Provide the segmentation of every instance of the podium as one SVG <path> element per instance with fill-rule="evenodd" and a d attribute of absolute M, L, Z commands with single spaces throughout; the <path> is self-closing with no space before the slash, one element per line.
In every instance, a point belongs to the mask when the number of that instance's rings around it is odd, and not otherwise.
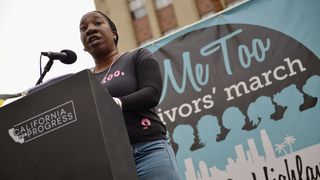
<path fill-rule="evenodd" d="M 16 180 L 20 179 L 33 180 L 134 180 L 138 179 L 124 120 L 121 111 L 106 90 L 99 83 L 89 70 L 84 70 L 52 84 L 47 84 L 42 87 L 36 88 L 31 94 L 0 108 L 0 180 Z"/>

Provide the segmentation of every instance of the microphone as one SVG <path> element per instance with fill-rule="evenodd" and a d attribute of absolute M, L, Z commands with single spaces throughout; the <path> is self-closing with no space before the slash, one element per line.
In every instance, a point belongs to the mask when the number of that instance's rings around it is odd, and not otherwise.
<path fill-rule="evenodd" d="M 60 52 L 41 52 L 41 55 L 47 56 L 50 60 L 60 60 L 62 63 L 67 64 L 71 64 L 75 62 L 77 58 L 77 57 L 76 53 L 70 50 L 65 49 Z"/>
<path fill-rule="evenodd" d="M 44 68 L 44 70 L 37 82 L 36 85 L 38 85 L 43 82 L 42 81 L 42 80 L 46 74 L 51 68 L 51 67 L 53 64 L 54 60 L 60 60 L 62 63 L 67 64 L 71 64 L 75 62 L 77 58 L 77 57 L 76 53 L 70 50 L 65 49 L 60 52 L 41 52 L 41 55 L 47 56 L 49 59 L 49 60 Z"/>

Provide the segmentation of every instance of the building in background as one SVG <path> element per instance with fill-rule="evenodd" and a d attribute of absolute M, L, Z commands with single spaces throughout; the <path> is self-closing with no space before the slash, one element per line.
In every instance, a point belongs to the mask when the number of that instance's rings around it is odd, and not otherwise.
<path fill-rule="evenodd" d="M 147 43 L 158 39 L 163 36 L 173 32 L 187 25 L 194 23 L 203 18 L 209 16 L 232 6 L 245 0 L 94 0 L 96 9 L 105 13 L 113 20 L 118 28 L 119 37 L 119 45 L 118 47 L 120 51 L 126 51 L 134 49 Z"/>

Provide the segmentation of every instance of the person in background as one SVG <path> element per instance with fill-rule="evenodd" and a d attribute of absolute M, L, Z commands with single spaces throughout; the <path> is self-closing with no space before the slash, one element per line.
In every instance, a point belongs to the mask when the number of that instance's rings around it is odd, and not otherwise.
<path fill-rule="evenodd" d="M 181 178 L 177 165 L 173 150 L 166 136 L 166 128 L 157 115 L 155 111 L 155 107 L 159 102 L 162 89 L 162 78 L 159 66 L 154 56 L 146 48 L 139 48 L 129 52 L 119 53 L 117 46 L 119 38 L 116 26 L 108 16 L 99 11 L 92 11 L 83 15 L 80 22 L 80 30 L 81 40 L 85 50 L 92 56 L 95 64 L 91 71 L 102 85 L 109 93 L 122 111 L 126 125 L 136 166 L 137 173 L 140 179 L 157 180 L 180 180 Z"/>

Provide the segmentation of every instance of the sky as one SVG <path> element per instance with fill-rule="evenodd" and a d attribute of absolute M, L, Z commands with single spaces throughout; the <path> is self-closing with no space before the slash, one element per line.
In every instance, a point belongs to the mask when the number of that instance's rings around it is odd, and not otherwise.
<path fill-rule="evenodd" d="M 0 84 L 0 94 L 13 94 L 28 90 L 36 84 L 40 76 L 40 58 L 41 52 L 48 51 L 59 52 L 65 49 L 74 51 L 77 55 L 77 59 L 75 63 L 69 65 L 61 63 L 59 60 L 55 60 L 53 65 L 42 81 L 45 81 L 64 74 L 79 72 L 84 69 L 92 67 L 94 63 L 93 59 L 88 53 L 84 51 L 80 38 L 79 27 L 79 22 L 83 14 L 90 11 L 95 10 L 94 0 L 1 0 L 0 3 Z M 41 56 L 42 70 L 49 59 L 45 56 Z"/>

